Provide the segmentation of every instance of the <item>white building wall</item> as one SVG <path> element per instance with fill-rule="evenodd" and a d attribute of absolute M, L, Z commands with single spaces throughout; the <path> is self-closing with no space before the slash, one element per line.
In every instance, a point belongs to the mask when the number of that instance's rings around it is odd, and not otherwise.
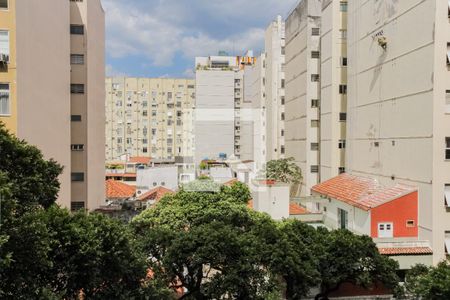
<path fill-rule="evenodd" d="M 289 218 L 289 185 L 283 184 L 269 185 L 260 185 L 256 183 L 252 185 L 253 209 L 259 212 L 264 212 L 270 215 L 273 219 L 278 220 L 285 219 Z"/>
<path fill-rule="evenodd" d="M 319 60 L 311 58 L 311 51 L 320 51 L 320 24 L 321 2 L 317 0 L 305 0 L 300 3 L 288 17 L 286 23 L 286 70 L 285 131 L 286 157 L 294 157 L 303 174 L 303 180 L 301 190 L 301 196 L 309 195 L 311 187 L 319 182 L 319 151 L 312 148 L 312 143 L 319 143 L 319 124 L 315 124 L 319 119 L 319 109 L 311 106 L 311 99 L 319 99 L 319 82 L 312 82 L 312 75 L 319 75 Z"/>
<path fill-rule="evenodd" d="M 268 27 L 265 34 L 265 79 L 266 121 L 267 125 L 266 130 L 266 137 L 267 159 L 272 160 L 283 158 L 285 150 L 284 129 L 284 119 L 283 121 L 285 95 L 284 82 L 285 78 L 284 69 L 285 57 L 284 53 L 285 47 L 285 23 L 279 15 Z"/>
<path fill-rule="evenodd" d="M 447 44 L 450 40 L 450 26 L 448 18 L 448 1 L 426 0 L 397 1 L 386 0 L 377 2 L 369 1 L 365 2 L 353 1 L 349 2 L 348 42 L 349 71 L 348 76 L 348 118 L 346 168 L 352 174 L 376 177 L 381 183 L 401 182 L 419 187 L 419 239 L 431 241 L 434 253 L 434 263 L 444 258 L 444 239 L 445 231 L 450 229 L 450 219 L 444 203 L 444 185 L 450 182 L 450 164 L 445 158 L 445 137 L 450 137 L 450 116 L 445 113 L 445 95 L 450 86 L 449 70 L 446 64 Z M 377 35 L 385 36 L 388 45 L 385 50 L 379 46 Z"/>
<path fill-rule="evenodd" d="M 136 185 L 136 190 L 137 196 L 141 195 L 148 191 L 157 187 L 161 186 L 165 187 L 174 191 L 178 189 L 178 170 L 177 166 L 165 166 L 163 167 L 155 167 L 137 170 Z"/>

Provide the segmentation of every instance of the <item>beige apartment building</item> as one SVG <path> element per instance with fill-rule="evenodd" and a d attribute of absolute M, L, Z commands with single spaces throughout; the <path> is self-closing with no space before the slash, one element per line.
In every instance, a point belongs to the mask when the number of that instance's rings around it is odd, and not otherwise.
<path fill-rule="evenodd" d="M 402 183 L 418 187 L 419 195 L 419 239 L 431 241 L 435 263 L 445 258 L 450 252 L 450 103 L 450 40 L 449 1 L 431 0 L 385 1 L 348 1 L 348 115 L 346 167 L 347 171 L 353 174 L 372 177 L 387 185 Z"/>
<path fill-rule="evenodd" d="M 322 0 L 321 25 L 321 35 L 320 52 L 315 52 L 311 54 L 320 61 L 320 96 L 317 105 L 319 108 L 320 114 L 319 118 L 320 122 L 319 163 L 320 167 L 319 171 L 321 183 L 322 182 L 345 172 L 346 125 L 347 97 L 346 93 L 347 87 L 347 1 L 337 0 Z"/>
<path fill-rule="evenodd" d="M 285 100 L 285 74 L 284 70 L 285 64 L 285 23 L 281 16 L 277 16 L 277 18 L 267 27 L 265 35 L 265 74 L 264 81 L 265 85 L 266 119 L 267 126 L 266 129 L 266 136 L 267 160 L 275 160 L 280 158 L 284 158 L 285 154 L 284 122 L 285 118 L 285 112 L 284 108 Z"/>
<path fill-rule="evenodd" d="M 113 77 L 106 79 L 106 159 L 111 162 L 119 160 L 122 155 L 151 157 L 157 159 L 173 160 L 177 157 L 192 157 L 194 140 L 193 129 L 193 110 L 195 103 L 195 80 L 186 79 Z"/>
<path fill-rule="evenodd" d="M 26 1 L 4 0 L 0 2 L 0 121 L 4 122 L 9 130 L 21 138 L 41 149 L 47 159 L 52 158 L 65 167 L 60 179 L 61 185 L 58 202 L 62 206 L 75 209 L 83 208 L 94 209 L 104 200 L 104 149 L 104 107 L 103 103 L 104 95 L 104 13 L 99 0 L 75 1 L 49 0 L 45 1 L 31 0 Z"/>
<path fill-rule="evenodd" d="M 319 109 L 320 95 L 320 61 L 317 54 L 320 50 L 320 19 L 322 7 L 321 0 L 302 0 L 286 19 L 285 74 L 285 139 L 285 157 L 294 157 L 296 162 L 302 170 L 303 179 L 300 192 L 302 196 L 310 195 L 310 189 L 320 181 L 319 169 L 320 115 Z"/>

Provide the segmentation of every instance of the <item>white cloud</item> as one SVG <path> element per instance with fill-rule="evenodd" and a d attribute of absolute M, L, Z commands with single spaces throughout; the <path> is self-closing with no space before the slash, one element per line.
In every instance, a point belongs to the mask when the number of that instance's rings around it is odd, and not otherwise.
<path fill-rule="evenodd" d="M 224 50 L 230 53 L 242 54 L 247 50 L 261 50 L 263 46 L 265 28 L 278 13 L 285 13 L 299 0 L 247 0 L 243 6 L 242 0 L 191 0 L 187 1 L 173 0 L 103 0 L 106 13 L 107 39 L 107 52 L 110 57 L 121 58 L 132 55 L 137 55 L 146 57 L 152 66 L 168 66 L 173 65 L 175 57 L 179 55 L 191 60 L 194 65 L 194 56 L 215 54 L 220 50 Z"/>
<path fill-rule="evenodd" d="M 114 77 L 129 76 L 126 73 L 116 70 L 112 65 L 108 64 L 105 67 L 105 72 L 107 77 Z"/>

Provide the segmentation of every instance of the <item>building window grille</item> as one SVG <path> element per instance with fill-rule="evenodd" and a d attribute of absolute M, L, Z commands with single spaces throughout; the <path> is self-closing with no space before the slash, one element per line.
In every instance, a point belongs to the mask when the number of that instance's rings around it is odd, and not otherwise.
<path fill-rule="evenodd" d="M 10 115 L 10 87 L 8 83 L 0 83 L 0 115 Z"/>
<path fill-rule="evenodd" d="M 340 2 L 340 11 L 343 12 L 347 12 L 348 8 L 348 3 L 346 2 Z"/>
<path fill-rule="evenodd" d="M 446 142 L 445 158 L 447 160 L 450 160 L 450 137 L 447 137 L 445 138 Z"/>
<path fill-rule="evenodd" d="M 82 25 L 71 24 L 70 27 L 70 33 L 74 35 L 84 35 L 84 26 Z"/>
<path fill-rule="evenodd" d="M 74 201 L 76 202 L 71 202 L 71 211 L 75 211 L 84 210 L 85 208 L 85 202 L 79 201 Z"/>
<path fill-rule="evenodd" d="M 345 149 L 346 147 L 346 140 L 339 140 L 338 147 L 340 149 Z"/>
<path fill-rule="evenodd" d="M 347 57 L 341 57 L 341 66 L 347 66 Z"/>
<path fill-rule="evenodd" d="M 319 74 L 311 74 L 311 81 L 314 82 L 318 82 L 320 78 Z"/>
<path fill-rule="evenodd" d="M 0 30 L 0 62 L 3 63 L 7 63 L 9 62 L 10 48 L 10 40 L 9 31 L 5 30 Z"/>
<path fill-rule="evenodd" d="M 319 36 L 320 34 L 320 28 L 312 28 L 312 36 Z"/>
<path fill-rule="evenodd" d="M 319 169 L 318 165 L 311 165 L 310 169 L 311 173 L 318 173 Z"/>
<path fill-rule="evenodd" d="M 82 54 L 71 54 L 71 64 L 76 65 L 83 65 L 84 63 L 84 55 Z"/>
<path fill-rule="evenodd" d="M 311 146 L 311 151 L 318 151 L 319 149 L 319 143 L 311 143 L 310 148 Z"/>
<path fill-rule="evenodd" d="M 311 99 L 311 107 L 314 108 L 318 108 L 319 106 L 319 99 Z"/>
<path fill-rule="evenodd" d="M 338 174 L 342 174 L 345 173 L 345 167 L 339 167 L 338 170 Z"/>
<path fill-rule="evenodd" d="M 71 146 L 71 150 L 74 151 L 84 151 L 84 144 L 72 144 Z"/>
<path fill-rule="evenodd" d="M 339 85 L 339 93 L 342 94 L 347 94 L 347 85 Z"/>
<path fill-rule="evenodd" d="M 347 114 L 345 112 L 341 112 L 339 115 L 339 121 L 344 122 L 347 120 Z"/>
<path fill-rule="evenodd" d="M 84 180 L 84 173 L 82 172 L 72 172 L 71 175 L 71 181 L 76 182 L 83 182 Z"/>
<path fill-rule="evenodd" d="M 312 51 L 311 54 L 311 58 L 316 59 L 320 58 L 320 52 L 318 51 Z"/>
<path fill-rule="evenodd" d="M 319 127 L 319 120 L 311 120 L 311 127 L 315 128 Z"/>
<path fill-rule="evenodd" d="M 74 94 L 84 94 L 84 84 L 71 84 L 71 93 Z"/>

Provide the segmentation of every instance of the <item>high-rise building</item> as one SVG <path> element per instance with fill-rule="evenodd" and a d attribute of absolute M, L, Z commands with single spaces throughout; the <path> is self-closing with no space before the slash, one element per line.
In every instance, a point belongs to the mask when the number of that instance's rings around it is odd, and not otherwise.
<path fill-rule="evenodd" d="M 195 164 L 198 165 L 203 159 L 211 159 L 228 158 L 232 157 L 241 158 L 241 142 L 243 138 L 251 138 L 247 133 L 244 137 L 241 133 L 241 107 L 243 103 L 244 88 L 243 77 L 245 66 L 253 65 L 256 59 L 253 57 L 253 53 L 249 52 L 245 57 L 222 55 L 196 58 L 196 98 L 194 130 L 195 134 Z"/>
<path fill-rule="evenodd" d="M 285 103 L 285 76 L 284 72 L 285 62 L 285 23 L 280 15 L 267 27 L 265 35 L 265 80 L 266 124 L 266 138 L 267 160 L 273 160 L 285 157 L 284 121 L 285 117 L 284 105 Z"/>
<path fill-rule="evenodd" d="M 383 185 L 392 185 L 400 183 L 418 187 L 419 197 L 419 239 L 431 241 L 435 263 L 445 258 L 450 252 L 450 100 L 450 40 L 449 5 L 448 1 L 429 0 L 413 0 L 409 1 L 348 1 L 348 107 L 346 168 L 348 173 L 375 178 Z"/>
<path fill-rule="evenodd" d="M 45 157 L 54 159 L 65 167 L 60 179 L 61 185 L 58 202 L 64 207 L 95 209 L 104 199 L 104 105 L 102 100 L 104 96 L 104 13 L 99 0 L 75 1 L 60 1 L 56 0 L 40 1 L 36 0 L 22 1 L 0 1 L 0 120 L 16 135 L 41 149 Z"/>
<path fill-rule="evenodd" d="M 145 156 L 160 159 L 173 160 L 177 157 L 192 157 L 194 140 L 193 131 L 193 108 L 195 104 L 195 80 L 186 79 L 150 78 L 133 78 L 115 77 L 106 79 L 106 155 L 107 161 L 116 161 L 125 154 L 132 156 Z"/>
<path fill-rule="evenodd" d="M 320 182 L 319 167 L 320 118 L 318 103 L 320 98 L 320 63 L 315 54 L 320 51 L 320 18 L 322 7 L 320 0 L 302 0 L 286 19 L 285 78 L 285 137 L 286 157 L 293 157 L 302 171 L 303 178 L 300 192 L 302 196 L 310 195 L 311 187 Z"/>
<path fill-rule="evenodd" d="M 320 113 L 320 132 L 319 151 L 320 163 L 319 175 L 322 182 L 345 172 L 346 125 L 347 97 L 346 93 L 347 81 L 347 1 L 337 0 L 322 0 L 321 25 L 321 35 L 320 52 L 311 52 L 311 58 L 319 60 L 321 68 L 320 73 L 320 82 L 321 90 L 320 95 L 313 105 L 319 109 Z"/>

